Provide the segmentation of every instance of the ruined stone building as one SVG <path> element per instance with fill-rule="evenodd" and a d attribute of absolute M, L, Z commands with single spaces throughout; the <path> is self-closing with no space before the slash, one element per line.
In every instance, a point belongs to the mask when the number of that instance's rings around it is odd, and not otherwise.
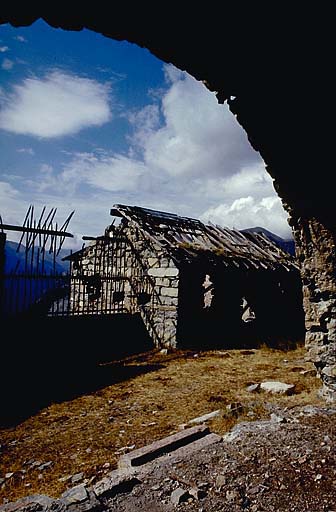
<path fill-rule="evenodd" d="M 298 268 L 295 259 L 262 235 L 245 233 L 173 214 L 132 206 L 114 205 L 110 215 L 120 218 L 120 223 L 115 226 L 115 220 L 106 230 L 104 236 L 98 238 L 90 245 L 71 255 L 71 314 L 77 315 L 86 314 L 106 315 L 127 313 L 140 315 L 152 340 L 156 346 L 172 347 L 221 342 L 228 344 L 240 343 L 243 335 L 253 332 L 259 336 L 287 336 L 298 335 L 303 326 L 301 288 Z"/>
<path fill-rule="evenodd" d="M 274 16 L 273 9 L 257 8 L 255 2 L 248 11 L 238 9 L 232 4 L 226 3 L 226 23 L 223 31 L 223 19 L 209 4 L 206 8 L 181 11 L 177 17 L 174 9 L 166 10 L 164 19 L 161 10 L 153 11 L 151 4 L 139 3 L 132 7 L 133 15 L 130 20 L 128 3 L 119 3 L 114 5 L 114 17 L 108 14 L 108 6 L 98 8 L 95 4 L 73 11 L 60 4 L 50 3 L 22 11 L 14 2 L 8 2 L 0 17 L 0 23 L 10 23 L 16 27 L 30 25 L 41 17 L 51 26 L 71 30 L 89 29 L 114 40 L 126 40 L 147 49 L 160 59 L 186 71 L 215 93 L 219 103 L 226 102 L 240 125 L 244 128 L 253 147 L 263 158 L 266 170 L 274 181 L 275 188 L 288 214 L 295 240 L 297 258 L 301 271 L 306 328 L 306 344 L 310 360 L 315 364 L 322 381 L 324 396 L 331 400 L 336 399 L 336 255 L 335 191 L 333 186 L 334 170 L 330 137 L 330 107 L 334 99 L 332 84 L 332 71 L 333 45 L 329 42 L 333 31 L 328 28 L 332 18 L 327 10 L 302 10 L 290 17 L 286 9 Z M 321 29 L 319 35 L 314 29 L 317 15 Z M 317 108 L 306 109 L 314 99 Z M 204 27 L 212 28 L 204 38 Z M 217 135 L 219 145 L 222 136 L 219 129 Z"/>

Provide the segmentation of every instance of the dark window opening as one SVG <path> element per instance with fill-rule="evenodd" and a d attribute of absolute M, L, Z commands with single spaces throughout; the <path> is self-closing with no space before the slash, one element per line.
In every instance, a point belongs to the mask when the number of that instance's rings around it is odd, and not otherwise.
<path fill-rule="evenodd" d="M 114 291 L 113 294 L 113 303 L 122 302 L 124 300 L 125 294 L 123 291 Z"/>
<path fill-rule="evenodd" d="M 149 294 L 145 292 L 140 292 L 137 296 L 137 301 L 139 305 L 144 305 L 150 302 L 150 298 L 151 298 L 150 294 Z"/>
<path fill-rule="evenodd" d="M 92 276 L 87 276 L 84 281 L 86 285 L 86 292 L 88 295 L 88 300 L 91 301 L 97 300 L 100 297 L 101 293 L 101 277 L 98 275 L 94 275 Z"/>

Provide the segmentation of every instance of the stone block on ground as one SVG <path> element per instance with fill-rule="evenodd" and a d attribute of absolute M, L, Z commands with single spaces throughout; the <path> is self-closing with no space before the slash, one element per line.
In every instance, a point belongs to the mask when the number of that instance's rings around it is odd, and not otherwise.
<path fill-rule="evenodd" d="M 265 392 L 273 394 L 277 394 L 290 395 L 294 393 L 295 391 L 295 385 L 293 384 L 288 384 L 278 381 L 265 381 L 260 384 L 260 389 Z"/>
<path fill-rule="evenodd" d="M 132 467 L 140 466 L 155 459 L 156 458 L 188 444 L 209 434 L 209 428 L 203 425 L 200 425 L 184 430 L 160 440 L 126 454 L 119 459 L 118 465 L 119 469 L 128 469 Z"/>
<path fill-rule="evenodd" d="M 64 492 L 61 496 L 62 501 L 67 505 L 70 505 L 76 503 L 80 503 L 88 499 L 88 493 L 86 488 L 84 484 L 80 484 L 80 485 L 74 487 Z"/>
<path fill-rule="evenodd" d="M 130 492 L 134 486 L 141 483 L 139 479 L 123 473 L 117 470 L 110 473 L 105 477 L 94 485 L 93 488 L 94 494 L 99 498 L 106 497 L 111 498 L 115 496 L 120 493 L 126 492 Z"/>
<path fill-rule="evenodd" d="M 186 423 L 179 426 L 179 428 L 184 429 L 194 424 L 201 424 L 214 418 L 220 416 L 221 412 L 221 409 L 217 409 L 219 410 L 216 410 L 198 417 L 194 418 L 190 420 Z"/>
<path fill-rule="evenodd" d="M 179 487 L 173 491 L 171 495 L 171 502 L 176 506 L 185 501 L 190 497 L 189 492 Z"/>
<path fill-rule="evenodd" d="M 260 388 L 260 383 L 255 383 L 257 384 L 252 384 L 246 387 L 246 391 L 250 393 L 255 393 L 259 392 Z"/>
<path fill-rule="evenodd" d="M 51 510 L 54 512 L 65 512 L 65 506 L 60 500 L 56 500 L 49 497 L 45 495 L 39 495 L 35 494 L 4 505 L 0 506 L 0 512 L 32 512 L 36 511 L 41 512 L 46 512 Z"/>

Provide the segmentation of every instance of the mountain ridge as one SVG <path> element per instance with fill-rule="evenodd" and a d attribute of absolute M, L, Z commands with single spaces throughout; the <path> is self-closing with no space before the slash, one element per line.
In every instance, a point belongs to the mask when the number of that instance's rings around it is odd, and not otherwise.
<path fill-rule="evenodd" d="M 254 226 L 256 227 L 248 228 L 240 230 L 243 233 L 250 233 L 263 234 L 282 249 L 284 250 L 293 256 L 295 256 L 295 243 L 293 238 L 285 239 L 268 230 L 265 228 L 258 226 Z"/>

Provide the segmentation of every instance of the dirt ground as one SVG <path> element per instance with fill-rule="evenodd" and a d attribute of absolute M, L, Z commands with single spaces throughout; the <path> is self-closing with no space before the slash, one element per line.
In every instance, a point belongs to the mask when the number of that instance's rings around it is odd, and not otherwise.
<path fill-rule="evenodd" d="M 326 409 L 309 406 L 298 406 L 283 412 L 277 419 L 239 423 L 226 435 L 222 441 L 195 452 L 188 457 L 160 464 L 158 459 L 146 473 L 140 477 L 131 492 L 119 494 L 105 503 L 105 509 L 121 512 L 171 512 L 175 511 L 204 512 L 336 512 L 336 458 L 335 441 L 336 409 Z"/>
<path fill-rule="evenodd" d="M 105 384 L 91 392 L 81 393 L 70 400 L 48 405 L 20 423 L 0 430 L 0 504 L 36 493 L 57 497 L 68 488 L 80 483 L 94 483 L 114 468 L 120 455 L 178 431 L 180 425 L 198 416 L 219 409 L 222 414 L 208 423 L 212 432 L 223 434 L 239 422 L 263 419 L 269 419 L 274 407 L 289 408 L 311 404 L 318 406 L 325 405 L 318 395 L 320 380 L 311 375 L 305 376 L 300 371 L 313 368 L 311 364 L 305 361 L 305 350 L 302 346 L 291 350 L 276 350 L 265 347 L 254 350 L 213 350 L 203 352 L 179 351 L 162 355 L 157 350 L 98 367 Z M 247 392 L 246 386 L 266 380 L 279 380 L 296 386 L 293 396 L 277 396 Z M 239 411 L 231 413 L 226 406 L 235 402 L 241 404 Z"/>

